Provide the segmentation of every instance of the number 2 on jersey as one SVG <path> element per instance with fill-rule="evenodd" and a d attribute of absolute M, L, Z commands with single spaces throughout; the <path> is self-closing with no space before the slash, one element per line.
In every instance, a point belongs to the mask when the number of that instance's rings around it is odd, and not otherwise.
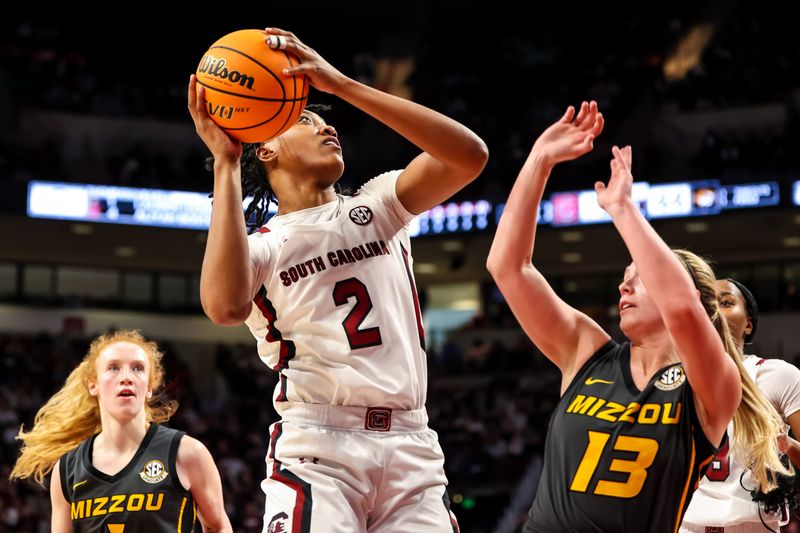
<path fill-rule="evenodd" d="M 608 470 L 614 472 L 628 474 L 628 479 L 624 482 L 611 481 L 599 479 L 593 494 L 603 495 L 620 498 L 632 498 L 638 495 L 642 488 L 647 477 L 647 470 L 653 463 L 659 447 L 658 442 L 654 439 L 630 436 L 618 435 L 612 449 L 618 451 L 636 452 L 636 457 L 632 460 L 614 458 Z M 588 431 L 589 441 L 586 450 L 570 487 L 571 491 L 582 492 L 586 491 L 596 470 L 603 452 L 611 435 L 607 433 L 594 431 Z"/>
<path fill-rule="evenodd" d="M 336 283 L 333 290 L 334 303 L 338 306 L 347 305 L 351 297 L 355 297 L 355 304 L 342 322 L 343 327 L 347 336 L 351 349 L 356 349 L 374 346 L 382 344 L 381 334 L 378 327 L 360 329 L 361 325 L 373 307 L 372 301 L 365 284 L 356 278 L 349 278 Z"/>

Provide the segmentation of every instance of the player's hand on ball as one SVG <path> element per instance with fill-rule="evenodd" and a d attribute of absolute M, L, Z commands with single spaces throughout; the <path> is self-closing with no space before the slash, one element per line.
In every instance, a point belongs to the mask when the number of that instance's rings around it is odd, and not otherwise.
<path fill-rule="evenodd" d="M 316 89 L 325 92 L 335 94 L 348 78 L 322 58 L 316 51 L 303 43 L 291 32 L 276 28 L 265 28 L 267 35 L 265 39 L 270 48 L 285 50 L 296 57 L 301 62 L 297 66 L 285 69 L 283 73 L 289 75 L 305 74 Z"/>
<path fill-rule="evenodd" d="M 242 144 L 228 136 L 210 117 L 206 109 L 205 88 L 201 86 L 198 89 L 196 76 L 191 74 L 188 89 L 188 108 L 198 134 L 210 151 L 216 161 L 238 162 L 242 154 Z"/>

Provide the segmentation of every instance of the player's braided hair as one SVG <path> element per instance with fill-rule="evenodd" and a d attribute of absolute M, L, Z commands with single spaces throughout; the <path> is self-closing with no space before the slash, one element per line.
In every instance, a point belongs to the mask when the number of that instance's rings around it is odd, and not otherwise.
<path fill-rule="evenodd" d="M 273 203 L 278 204 L 278 200 L 269 183 L 267 170 L 257 156 L 256 151 L 264 143 L 243 143 L 243 150 L 240 162 L 241 169 L 242 199 L 252 196 L 252 201 L 247 205 L 244 215 L 249 230 L 254 230 L 263 226 L 266 220 L 269 204 Z M 331 109 L 331 105 L 312 104 L 305 107 L 310 111 L 317 113 L 321 111 L 325 112 Z M 208 157 L 205 162 L 205 167 L 209 172 L 213 172 L 214 157 Z M 208 196 L 213 198 L 213 192 Z"/>
<path fill-rule="evenodd" d="M 770 491 L 765 493 L 758 486 L 751 490 L 743 485 L 743 478 L 747 470 L 745 470 L 740 477 L 740 484 L 745 490 L 749 492 L 754 502 L 758 503 L 759 511 L 759 518 L 766 529 L 775 533 L 765 522 L 762 513 L 773 514 L 781 514 L 785 508 L 791 513 L 796 513 L 800 505 L 796 498 L 800 491 L 800 475 L 787 476 L 779 472 L 775 473 L 771 472 L 767 473 L 775 480 L 776 488 Z M 781 455 L 781 461 L 788 469 L 790 461 L 787 455 Z"/>

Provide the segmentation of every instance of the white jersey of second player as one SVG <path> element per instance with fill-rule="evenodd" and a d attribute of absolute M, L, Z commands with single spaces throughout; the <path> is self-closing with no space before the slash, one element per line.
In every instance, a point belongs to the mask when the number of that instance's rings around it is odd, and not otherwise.
<path fill-rule="evenodd" d="M 749 470 L 743 474 L 744 468 L 737 459 L 734 451 L 729 452 L 727 443 L 725 448 L 715 457 L 693 496 L 683 520 L 684 525 L 730 527 L 738 524 L 757 523 L 761 528 L 758 505 L 753 501 L 749 492 L 755 485 Z M 789 416 L 800 410 L 800 370 L 790 364 L 778 359 L 763 359 L 753 355 L 746 355 L 743 363 L 750 376 L 762 392 L 786 421 Z M 762 516 L 765 522 L 775 524 L 781 518 L 776 515 L 765 515 L 762 511 Z M 728 443 L 733 431 L 732 422 L 728 429 Z"/>
<path fill-rule="evenodd" d="M 427 380 L 426 358 L 420 308 L 413 274 L 407 225 L 414 216 L 405 209 L 397 198 L 395 187 L 400 171 L 392 171 L 370 180 L 353 196 L 339 196 L 333 202 L 275 217 L 248 238 L 251 261 L 256 273 L 252 311 L 246 322 L 257 341 L 259 355 L 265 364 L 281 374 L 274 396 L 275 407 L 280 414 L 282 401 L 387 408 L 410 410 L 423 408 L 426 400 Z"/>

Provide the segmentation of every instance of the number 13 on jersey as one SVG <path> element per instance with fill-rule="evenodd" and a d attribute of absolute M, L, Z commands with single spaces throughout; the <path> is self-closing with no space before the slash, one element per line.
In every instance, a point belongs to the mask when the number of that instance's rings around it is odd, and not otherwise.
<path fill-rule="evenodd" d="M 630 452 L 635 452 L 637 456 L 632 460 L 614 458 L 611 463 L 609 471 L 628 475 L 627 480 L 622 482 L 599 479 L 593 494 L 622 498 L 632 498 L 638 495 L 642 488 L 647 477 L 647 470 L 653 463 L 659 448 L 658 442 L 653 439 L 633 436 L 619 435 L 614 442 L 612 450 Z M 570 487 L 573 492 L 586 492 L 592 479 L 595 474 L 601 457 L 611 436 L 608 432 L 588 431 L 589 441 L 585 452 Z"/>

